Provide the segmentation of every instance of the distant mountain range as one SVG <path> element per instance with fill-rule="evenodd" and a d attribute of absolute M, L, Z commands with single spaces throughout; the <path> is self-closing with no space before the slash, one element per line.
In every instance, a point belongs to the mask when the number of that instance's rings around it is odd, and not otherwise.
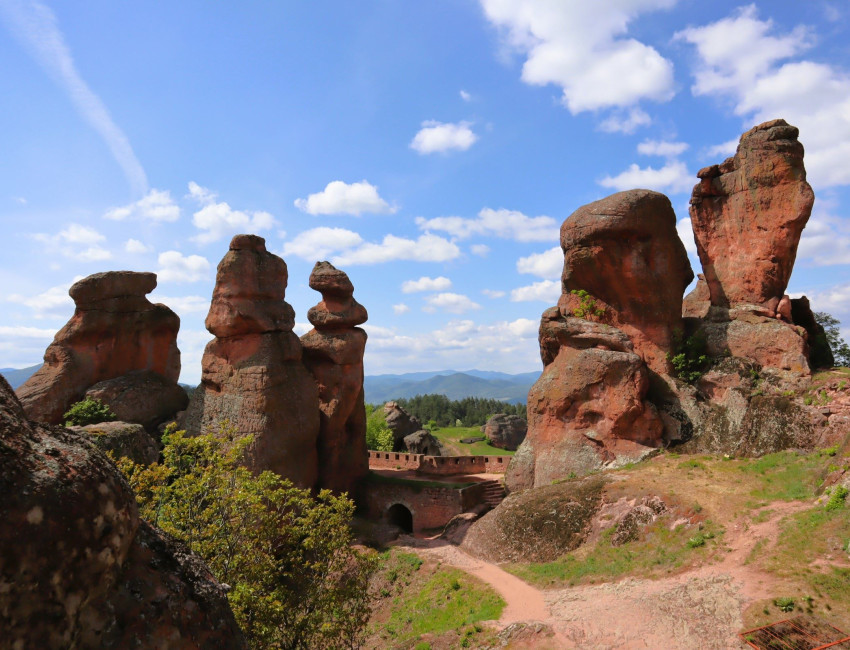
<path fill-rule="evenodd" d="M 517 374 L 509 374 L 500 372 L 472 370 L 464 371 L 445 370 L 441 371 L 365 376 L 365 402 L 376 404 L 400 398 L 406 398 L 427 394 L 442 394 L 453 400 L 458 400 L 468 397 L 476 397 L 496 399 L 511 403 L 524 403 L 530 388 L 540 375 L 539 371 Z M 0 372 L 15 390 L 40 368 L 42 363 L 22 369 L 4 368 Z"/>

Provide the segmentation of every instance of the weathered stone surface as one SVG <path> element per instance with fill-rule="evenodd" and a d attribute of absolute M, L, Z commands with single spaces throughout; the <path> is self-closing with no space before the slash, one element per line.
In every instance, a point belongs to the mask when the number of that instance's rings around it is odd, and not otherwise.
<path fill-rule="evenodd" d="M 779 119 L 758 125 L 742 135 L 736 154 L 721 164 L 702 169 L 698 174 L 700 181 L 694 188 L 691 199 L 690 214 L 698 251 L 713 305 L 727 307 L 742 303 L 762 305 L 774 312 L 788 285 L 802 231 L 808 221 L 814 200 L 812 189 L 806 181 L 802 145 L 798 140 L 798 129 Z"/>
<path fill-rule="evenodd" d="M 430 456 L 443 456 L 442 444 L 428 431 L 423 429 L 408 435 L 404 439 L 404 445 L 407 452 L 413 454 L 422 454 Z"/>
<path fill-rule="evenodd" d="M 353 286 L 347 275 L 327 262 L 317 262 L 310 277 L 310 287 L 322 292 L 322 301 L 308 312 L 308 317 L 315 328 L 301 338 L 304 354 L 304 363 L 316 380 L 319 392 L 320 427 L 318 441 L 319 486 L 354 495 L 357 484 L 368 472 L 368 453 L 366 443 L 366 420 L 363 384 L 364 380 L 363 359 L 367 337 L 366 331 L 354 326 L 367 320 L 366 310 L 352 298 Z"/>
<path fill-rule="evenodd" d="M 284 300 L 287 281 L 286 265 L 282 259 L 266 251 L 263 239 L 252 235 L 236 235 L 218 267 L 215 291 L 206 324 L 216 338 L 207 345 L 202 360 L 202 380 L 191 399 L 183 424 L 190 435 L 217 430 L 226 420 L 240 436 L 253 435 L 253 441 L 247 450 L 246 465 L 255 471 L 271 470 L 303 487 L 314 487 L 318 476 L 317 443 L 319 428 L 318 389 L 315 381 L 302 362 L 302 346 L 293 331 L 294 311 Z"/>
<path fill-rule="evenodd" d="M 111 451 L 116 458 L 126 457 L 138 464 L 149 465 L 157 461 L 159 456 L 159 448 L 156 442 L 141 424 L 122 421 L 112 421 L 82 426 L 73 426 L 68 429 L 82 433 L 97 447 L 105 452 Z"/>
<path fill-rule="evenodd" d="M 159 424 L 173 417 L 176 413 L 185 409 L 189 400 L 185 390 L 174 381 L 168 379 L 151 370 L 139 370 L 111 379 L 99 382 L 86 391 L 85 396 L 99 400 L 110 407 L 118 420 L 141 424 L 148 432 L 154 432 Z"/>
<path fill-rule="evenodd" d="M 62 416 L 73 403 L 80 400 L 87 389 L 98 382 L 118 377 L 135 370 L 151 370 L 176 383 L 180 373 L 180 354 L 175 342 L 180 322 L 178 316 L 164 305 L 150 303 L 145 296 L 156 286 L 156 274 L 120 271 L 94 274 L 75 283 L 69 292 L 76 304 L 74 315 L 57 334 L 45 353 L 43 366 L 16 391 L 29 418 L 41 422 L 55 424 L 61 422 Z"/>
<path fill-rule="evenodd" d="M 386 402 L 383 408 L 387 426 L 393 432 L 394 446 L 394 451 L 404 451 L 404 438 L 408 435 L 422 429 L 422 424 L 416 417 L 409 414 L 395 401 Z"/>
<path fill-rule="evenodd" d="M 197 642 L 203 640 L 211 647 L 243 648 L 247 646 L 229 609 L 223 589 L 203 570 L 199 559 L 174 552 L 171 543 L 161 542 L 154 562 L 145 558 L 145 550 L 160 533 L 140 522 L 133 492 L 114 465 L 83 434 L 58 427 L 49 427 L 26 420 L 21 406 L 5 380 L 0 378 L 0 516 L 0 586 L 0 625 L 3 648 L 57 648 L 200 647 Z M 170 611 L 171 617 L 139 616 Z"/>
<path fill-rule="evenodd" d="M 711 305 L 709 290 L 704 275 L 700 273 L 698 276 L 697 284 L 691 292 L 687 294 L 683 300 L 683 317 L 698 318 L 704 318 L 708 315 Z"/>
<path fill-rule="evenodd" d="M 485 434 L 491 445 L 503 449 L 515 451 L 525 438 L 527 433 L 528 425 L 527 420 L 515 415 L 497 414 L 489 418 L 485 426 Z"/>
<path fill-rule="evenodd" d="M 540 353 L 544 366 L 549 365 L 556 358 L 562 346 L 578 349 L 597 348 L 630 353 L 634 352 L 634 347 L 628 336 L 621 329 L 601 323 L 592 322 L 582 318 L 564 317 L 556 306 L 543 311 L 539 333 Z"/>
<path fill-rule="evenodd" d="M 685 250 L 676 230 L 676 218 L 668 197 L 645 189 L 617 193 L 579 208 L 561 226 L 561 246 L 564 251 L 563 292 L 558 305 L 563 317 L 577 315 L 581 300 L 572 291 L 587 290 L 603 314 L 589 317 L 616 326 L 630 338 L 638 355 L 656 372 L 665 373 L 670 369 L 668 358 L 674 331 L 681 328 L 683 292 L 694 277 Z"/>
<path fill-rule="evenodd" d="M 809 349 L 809 366 L 814 369 L 833 368 L 835 361 L 823 327 L 817 322 L 811 309 L 809 301 L 805 295 L 797 299 L 791 299 L 791 319 L 794 324 L 806 330 Z"/>

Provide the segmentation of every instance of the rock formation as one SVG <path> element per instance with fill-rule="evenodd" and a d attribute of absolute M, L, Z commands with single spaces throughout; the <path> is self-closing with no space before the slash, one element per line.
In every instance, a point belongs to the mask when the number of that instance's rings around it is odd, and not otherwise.
<path fill-rule="evenodd" d="M 394 446 L 394 451 L 405 451 L 404 440 L 405 437 L 422 429 L 422 424 L 416 417 L 409 414 L 395 401 L 386 402 L 383 408 L 387 426 L 393 432 Z"/>
<path fill-rule="evenodd" d="M 215 337 L 206 347 L 202 361 L 202 379 L 192 398 L 186 413 L 184 426 L 190 435 L 217 431 L 225 420 L 240 436 L 251 435 L 254 439 L 247 452 L 246 463 L 253 471 L 271 470 L 303 487 L 314 487 L 318 474 L 316 445 L 319 432 L 318 392 L 315 381 L 302 362 L 302 346 L 293 331 L 294 311 L 284 299 L 288 276 L 285 261 L 265 249 L 265 239 L 252 235 L 237 235 L 231 241 L 229 250 L 219 264 L 212 301 L 205 325 Z"/>
<path fill-rule="evenodd" d="M 636 353 L 657 373 L 669 372 L 667 353 L 670 349 L 674 331 L 681 330 L 682 296 L 693 276 L 684 246 L 678 236 L 675 215 L 668 197 L 645 189 L 617 193 L 579 208 L 561 226 L 560 242 L 565 255 L 562 278 L 563 292 L 558 304 L 563 317 L 579 316 L 613 325 L 625 332 L 632 341 Z M 588 292 L 583 302 L 580 291 Z"/>
<path fill-rule="evenodd" d="M 698 171 L 699 182 L 694 188 L 691 200 L 690 214 L 699 256 L 703 267 L 712 305 L 728 308 L 742 303 L 763 306 L 773 317 L 790 279 L 800 237 L 810 215 L 814 200 L 812 189 L 806 181 L 802 145 L 798 140 L 798 129 L 779 119 L 755 126 L 741 137 L 735 156 L 719 164 Z"/>
<path fill-rule="evenodd" d="M 189 400 L 185 390 L 177 384 L 150 370 L 137 370 L 118 377 L 100 382 L 90 387 L 85 393 L 85 397 L 99 400 L 108 406 L 115 415 L 117 420 L 141 424 L 149 432 L 156 432 L 158 426 L 176 413 L 185 409 Z"/>
<path fill-rule="evenodd" d="M 177 315 L 164 305 L 151 303 L 145 296 L 156 287 L 156 274 L 120 271 L 94 274 L 75 283 L 69 292 L 76 305 L 73 317 L 56 335 L 44 356 L 44 365 L 16 391 L 29 418 L 39 422 L 54 424 L 61 422 L 62 416 L 73 403 L 80 400 L 88 388 L 101 381 L 115 378 L 136 370 L 149 370 L 161 375 L 164 380 L 175 385 L 180 373 L 180 354 L 176 344 L 179 321 Z"/>
<path fill-rule="evenodd" d="M 104 452 L 112 452 L 115 458 L 126 457 L 138 464 L 149 465 L 157 461 L 159 457 L 159 446 L 141 424 L 119 421 L 111 421 L 81 426 L 71 426 L 67 429 L 84 434 L 93 444 Z"/>
<path fill-rule="evenodd" d="M 305 365 L 312 374 L 318 384 L 320 421 L 318 448 L 319 486 L 352 495 L 358 481 L 368 473 L 368 454 L 366 444 L 366 421 L 363 384 L 364 380 L 363 358 L 367 336 L 365 331 L 357 326 L 367 321 L 367 311 L 353 297 L 353 286 L 346 273 L 335 268 L 328 262 L 317 262 L 310 276 L 309 286 L 322 294 L 322 300 L 308 312 L 308 319 L 315 328 L 301 337 Z"/>
<path fill-rule="evenodd" d="M 444 451 L 440 441 L 431 434 L 428 430 L 422 429 L 404 437 L 404 443 L 405 451 L 412 454 L 421 454 L 429 456 L 442 456 Z"/>
<path fill-rule="evenodd" d="M 0 519 L 0 586 L 0 627 L 3 647 L 18 648 L 247 647 L 226 600 L 225 592 L 195 555 L 139 519 L 134 494 L 115 466 L 80 433 L 27 421 L 22 406 L 4 379 L 0 378 Z"/>
<path fill-rule="evenodd" d="M 528 425 L 526 420 L 516 415 L 497 414 L 491 417 L 486 423 L 484 432 L 491 445 L 502 449 L 511 450 L 516 450 L 526 437 Z"/>

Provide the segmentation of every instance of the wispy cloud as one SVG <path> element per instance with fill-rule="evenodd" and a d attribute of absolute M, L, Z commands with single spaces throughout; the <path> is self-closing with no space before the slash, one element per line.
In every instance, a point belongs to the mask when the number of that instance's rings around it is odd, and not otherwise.
<path fill-rule="evenodd" d="M 80 114 L 104 140 L 115 159 L 121 167 L 134 193 L 141 195 L 147 191 L 147 177 L 126 136 L 113 120 L 101 99 L 90 89 L 77 70 L 71 53 L 65 42 L 54 13 L 46 6 L 34 0 L 1 0 L 0 5 L 0 15 L 10 31 L 28 50 L 59 86 L 63 88 Z"/>

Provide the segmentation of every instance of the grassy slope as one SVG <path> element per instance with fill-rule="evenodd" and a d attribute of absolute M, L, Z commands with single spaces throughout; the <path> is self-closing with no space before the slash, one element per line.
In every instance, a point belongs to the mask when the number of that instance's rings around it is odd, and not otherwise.
<path fill-rule="evenodd" d="M 512 456 L 515 452 L 494 447 L 485 441 L 468 444 L 459 442 L 462 438 L 479 437 L 484 436 L 479 427 L 443 427 L 431 432 L 446 448 L 451 455 L 477 455 L 492 456 L 497 455 Z"/>

